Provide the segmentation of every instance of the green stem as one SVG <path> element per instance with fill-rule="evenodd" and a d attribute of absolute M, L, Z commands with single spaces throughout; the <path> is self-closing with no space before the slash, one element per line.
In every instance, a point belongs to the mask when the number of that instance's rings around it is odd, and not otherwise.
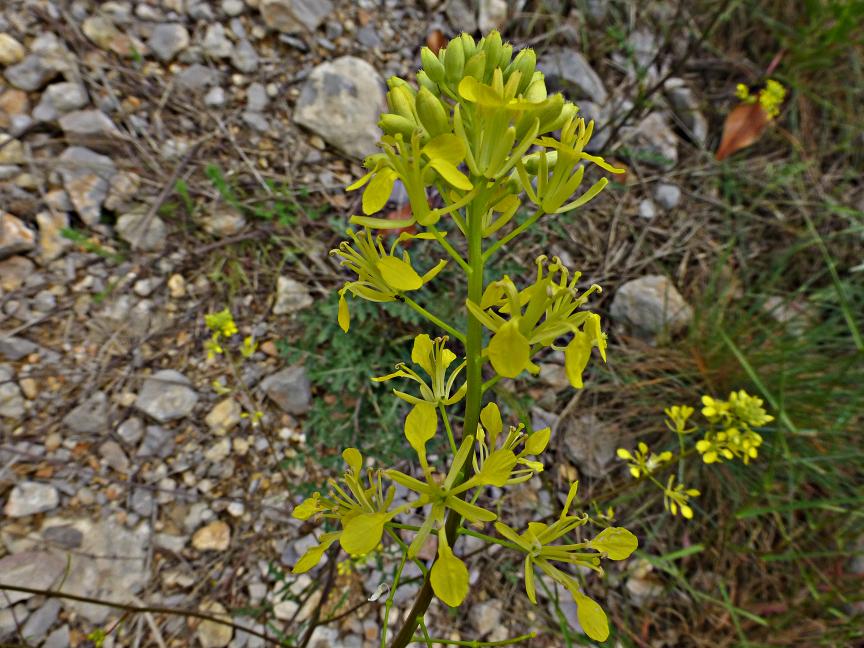
<path fill-rule="evenodd" d="M 407 551 L 403 555 L 394 575 L 393 583 L 385 604 L 385 613 L 380 645 L 381 648 L 386 648 L 386 639 L 389 617 L 393 604 L 396 591 L 398 587 L 399 580 L 407 558 Z"/>
<path fill-rule="evenodd" d="M 448 437 L 451 448 L 454 455 L 459 451 L 455 442 L 455 438 L 449 420 L 446 409 L 443 403 L 439 403 L 439 410 L 444 422 L 445 427 Z"/>
<path fill-rule="evenodd" d="M 463 259 L 463 258 L 438 230 L 433 226 L 429 226 L 427 229 L 434 235 L 437 241 L 442 247 L 462 268 L 467 273 L 471 272 L 470 264 Z"/>
<path fill-rule="evenodd" d="M 462 435 L 473 434 L 477 428 L 481 408 L 483 379 L 482 372 L 483 327 L 481 322 L 468 312 L 467 333 L 465 340 L 466 354 L 466 376 L 467 386 L 465 415 Z M 468 207 L 467 214 L 469 258 L 468 281 L 468 299 L 478 304 L 482 301 L 483 288 L 483 273 L 485 261 L 482 244 L 482 220 L 485 207 L 485 198 L 481 193 Z M 414 640 L 414 633 L 418 626 L 418 619 L 423 617 L 431 602 L 433 594 L 430 576 L 430 570 L 405 621 L 391 644 L 391 648 L 404 648 Z M 450 508 L 445 523 L 445 531 L 448 541 L 452 546 L 461 522 L 461 516 Z M 465 466 L 472 465 L 469 459 Z"/>
<path fill-rule="evenodd" d="M 452 336 L 464 344 L 465 342 L 465 338 L 464 334 L 448 324 L 415 302 L 415 301 L 404 295 L 401 297 L 405 304 L 406 304 L 431 322 L 444 330 Z"/>
<path fill-rule="evenodd" d="M 487 261 L 496 251 L 521 234 L 537 222 L 544 214 L 543 210 L 539 210 L 511 231 L 510 233 L 499 239 L 488 248 L 483 257 L 483 262 Z"/>
<path fill-rule="evenodd" d="M 515 643 L 532 639 L 536 637 L 536 632 L 532 632 L 504 640 L 494 641 L 466 640 L 453 640 L 441 638 L 415 638 L 415 641 L 431 642 L 434 644 L 439 644 L 457 646 L 463 646 L 471 648 L 491 647 L 500 646 L 509 646 Z M 426 637 L 429 637 L 427 632 Z"/>

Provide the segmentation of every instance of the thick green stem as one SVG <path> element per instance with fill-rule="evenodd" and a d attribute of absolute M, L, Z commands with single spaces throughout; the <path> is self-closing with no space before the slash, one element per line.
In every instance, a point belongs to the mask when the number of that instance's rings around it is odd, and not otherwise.
<path fill-rule="evenodd" d="M 469 311 L 467 325 L 466 344 L 466 376 L 467 384 L 465 416 L 462 435 L 475 433 L 478 424 L 481 406 L 483 381 L 482 370 L 483 326 Z M 481 302 L 484 287 L 483 283 L 484 259 L 482 244 L 482 217 L 485 207 L 482 193 L 469 207 L 467 215 L 469 255 L 468 298 L 477 304 Z M 414 640 L 414 635 L 419 623 L 431 603 L 433 592 L 430 579 L 431 569 L 427 575 L 408 616 L 391 644 L 391 648 L 404 648 Z M 445 524 L 445 532 L 451 547 L 454 543 L 462 517 L 452 509 L 448 513 Z"/>

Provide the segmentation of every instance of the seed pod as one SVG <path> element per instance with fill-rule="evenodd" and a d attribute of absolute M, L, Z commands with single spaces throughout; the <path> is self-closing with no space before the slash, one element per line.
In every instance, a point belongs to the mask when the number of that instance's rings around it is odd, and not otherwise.
<path fill-rule="evenodd" d="M 406 140 L 410 138 L 417 127 L 416 123 L 400 115 L 389 113 L 382 114 L 378 124 L 384 133 L 391 135 L 401 134 Z"/>
<path fill-rule="evenodd" d="M 421 60 L 423 69 L 431 80 L 435 82 L 443 81 L 445 72 L 443 65 L 437 56 L 427 47 L 423 47 L 421 50 Z"/>
<path fill-rule="evenodd" d="M 481 50 L 475 53 L 466 63 L 463 75 L 465 77 L 471 76 L 476 78 L 482 82 L 485 73 L 486 61 L 486 53 Z"/>
<path fill-rule="evenodd" d="M 421 123 L 432 137 L 451 131 L 448 112 L 442 104 L 441 100 L 424 87 L 421 87 L 416 100 L 416 109 Z"/>
<path fill-rule="evenodd" d="M 447 81 L 455 86 L 462 78 L 464 69 L 465 59 L 463 45 L 461 39 L 453 39 L 444 51 L 444 57 L 445 77 Z"/>

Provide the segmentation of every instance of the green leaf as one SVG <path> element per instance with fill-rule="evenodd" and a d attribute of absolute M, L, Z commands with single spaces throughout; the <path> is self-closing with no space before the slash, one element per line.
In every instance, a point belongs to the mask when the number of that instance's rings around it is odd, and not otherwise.
<path fill-rule="evenodd" d="M 343 458 L 355 475 L 359 475 L 362 468 L 362 454 L 355 448 L 347 448 L 342 453 Z"/>
<path fill-rule="evenodd" d="M 597 602 L 578 591 L 571 591 L 577 606 L 577 617 L 580 625 L 587 635 L 592 639 L 599 642 L 603 642 L 607 640 L 609 635 L 609 628 L 607 616 L 602 608 Z"/>
<path fill-rule="evenodd" d="M 407 439 L 410 444 L 419 455 L 425 456 L 425 446 L 428 441 L 434 437 L 437 429 L 437 413 L 434 405 L 424 402 L 420 402 L 409 413 L 406 418 L 404 431 Z"/>
<path fill-rule="evenodd" d="M 484 463 L 480 471 L 476 476 L 477 481 L 484 485 L 490 485 L 500 487 L 505 485 L 517 460 L 515 455 L 510 449 L 498 449 L 491 454 Z"/>
<path fill-rule="evenodd" d="M 371 180 L 368 184 L 362 196 L 362 208 L 364 213 L 368 215 L 378 212 L 385 206 L 393 190 L 397 174 L 393 169 L 385 168 L 379 171 Z"/>
<path fill-rule="evenodd" d="M 431 160 L 442 159 L 455 165 L 461 162 L 465 157 L 467 148 L 463 140 L 459 137 L 450 133 L 445 133 L 429 140 L 421 152 Z"/>
<path fill-rule="evenodd" d="M 468 178 L 451 163 L 441 158 L 437 158 L 430 161 L 430 166 L 437 171 L 442 178 L 449 184 L 455 188 L 467 191 L 473 189 L 473 185 Z"/>
<path fill-rule="evenodd" d="M 614 560 L 623 560 L 629 557 L 638 546 L 638 541 L 635 535 L 625 528 L 619 527 L 611 527 L 604 530 L 588 543 L 591 548 L 606 553 L 609 559 Z"/>
<path fill-rule="evenodd" d="M 520 332 L 516 321 L 510 320 L 501 326 L 496 334 L 491 338 L 488 348 L 489 357 L 495 371 L 503 377 L 514 378 L 528 365 L 530 358 L 530 346 L 527 340 Z"/>
<path fill-rule="evenodd" d="M 422 279 L 408 263 L 396 257 L 390 256 L 384 256 L 375 265 L 386 283 L 395 290 L 401 291 L 418 290 L 422 285 Z"/>
<path fill-rule="evenodd" d="M 357 515 L 344 524 L 343 531 L 340 538 L 340 543 L 344 550 L 352 556 L 366 554 L 375 549 L 381 540 L 385 523 L 387 519 L 387 513 L 374 512 Z"/>
<path fill-rule="evenodd" d="M 433 590 L 438 598 L 447 605 L 451 607 L 458 607 L 466 598 L 469 588 L 469 574 L 464 562 L 455 556 L 450 548 L 441 542 L 440 537 L 443 531 L 439 535 L 439 556 L 432 568 L 430 578 Z"/>
<path fill-rule="evenodd" d="M 592 346 L 591 342 L 587 335 L 581 331 L 576 330 L 573 338 L 565 349 L 565 368 L 568 379 L 573 387 L 578 388 L 583 388 L 582 374 L 589 360 Z"/>

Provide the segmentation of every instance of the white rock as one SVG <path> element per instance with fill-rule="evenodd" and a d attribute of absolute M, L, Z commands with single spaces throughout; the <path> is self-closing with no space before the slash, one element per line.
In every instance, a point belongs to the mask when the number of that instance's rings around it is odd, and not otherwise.
<path fill-rule="evenodd" d="M 87 105 L 89 98 L 82 84 L 70 82 L 62 82 L 49 85 L 42 94 L 40 102 L 34 110 L 32 116 L 36 121 L 47 122 L 56 119 L 61 115 L 82 108 Z"/>
<path fill-rule="evenodd" d="M 288 367 L 265 378 L 261 382 L 260 386 L 270 399 L 274 401 L 282 410 L 290 414 L 302 414 L 308 411 L 311 403 L 311 386 L 304 367 L 300 366 Z"/>
<path fill-rule="evenodd" d="M 274 314 L 279 315 L 294 313 L 310 306 L 314 301 L 307 286 L 291 278 L 280 276 L 277 281 L 277 288 L 276 303 L 273 310 Z"/>
<path fill-rule="evenodd" d="M 638 209 L 638 213 L 641 218 L 648 220 L 653 220 L 657 214 L 657 209 L 653 200 L 647 198 L 640 201 Z"/>
<path fill-rule="evenodd" d="M 200 551 L 223 551 L 227 550 L 230 544 L 231 530 L 227 523 L 216 520 L 197 530 L 192 538 L 192 544 L 194 548 Z"/>
<path fill-rule="evenodd" d="M 163 23 L 158 25 L 154 28 L 148 41 L 148 45 L 156 56 L 163 62 L 169 62 L 179 53 L 187 48 L 190 41 L 189 34 L 185 27 L 179 23 Z"/>
<path fill-rule="evenodd" d="M 554 87 L 566 92 L 572 99 L 588 99 L 600 105 L 604 104 L 608 98 L 608 93 L 600 78 L 584 57 L 573 49 L 565 48 L 557 48 L 546 51 L 538 61 L 537 67 L 544 73 L 549 84 Z"/>
<path fill-rule="evenodd" d="M 233 46 L 230 40 L 226 36 L 224 27 L 219 23 L 212 23 L 207 29 L 202 44 L 205 53 L 209 56 L 217 59 L 230 57 L 233 51 Z"/>
<path fill-rule="evenodd" d="M 136 408 L 161 423 L 182 418 L 189 415 L 192 411 L 198 399 L 198 395 L 190 385 L 189 380 L 179 372 L 172 370 L 162 370 L 155 373 L 145 381 L 135 403 Z"/>
<path fill-rule="evenodd" d="M 21 220 L 11 214 L 0 210 L 0 259 L 4 259 L 10 256 L 23 252 L 27 252 L 35 248 L 35 234 L 28 228 L 24 224 Z"/>
<path fill-rule="evenodd" d="M 167 227 L 162 219 L 155 214 L 147 218 L 149 210 L 145 206 L 141 206 L 120 216 L 117 221 L 116 228 L 117 234 L 131 245 L 134 250 L 157 251 L 164 247 L 167 235 Z"/>
<path fill-rule="evenodd" d="M 657 203 L 664 209 L 669 210 L 675 208 L 679 204 L 681 196 L 681 189 L 675 184 L 661 182 L 655 187 L 654 196 Z"/>
<path fill-rule="evenodd" d="M 213 621 L 206 620 L 199 623 L 196 634 L 202 648 L 224 648 L 230 643 L 233 637 L 233 630 L 232 626 L 217 623 Z M 230 622 L 230 618 L 227 614 L 227 610 L 219 602 L 209 602 L 204 604 L 200 607 L 200 611 L 216 617 L 223 617 Z"/>
<path fill-rule="evenodd" d="M 206 417 L 205 421 L 213 433 L 217 435 L 224 435 L 241 421 L 242 407 L 232 398 L 226 398 L 215 406 Z"/>
<path fill-rule="evenodd" d="M 507 19 L 508 9 L 508 4 L 506 0 L 480 0 L 478 16 L 478 24 L 479 30 L 483 33 L 487 33 L 494 29 L 501 29 Z"/>
<path fill-rule="evenodd" d="M 62 178 L 68 196 L 82 220 L 89 225 L 97 225 L 100 219 L 102 205 L 107 196 L 111 178 L 116 172 L 116 167 L 110 158 L 80 146 L 73 146 L 66 149 L 59 157 L 58 170 Z"/>
<path fill-rule="evenodd" d="M 385 99 L 382 80 L 373 67 L 365 61 L 356 57 L 344 56 L 332 61 L 321 63 L 312 70 L 301 91 L 294 114 L 295 122 L 319 135 L 327 142 L 348 155 L 361 158 L 377 151 L 376 144 L 381 134 L 377 124 Z"/>
<path fill-rule="evenodd" d="M 687 326 L 693 318 L 693 311 L 669 279 L 659 275 L 648 275 L 627 282 L 620 286 L 616 292 L 610 308 L 611 315 L 616 320 L 632 327 L 636 333 L 651 336 L 667 332 L 673 333 Z"/>
<path fill-rule="evenodd" d="M 59 506 L 59 494 L 56 488 L 50 485 L 31 481 L 24 481 L 17 484 L 12 490 L 3 512 L 10 517 L 23 517 L 52 510 Z"/>
<path fill-rule="evenodd" d="M 210 89 L 204 97 L 204 104 L 210 107 L 221 107 L 225 105 L 226 101 L 226 95 L 224 89 L 218 86 L 215 86 Z"/>
<path fill-rule="evenodd" d="M 239 71 L 246 74 L 250 74 L 256 71 L 259 65 L 259 57 L 257 52 L 249 40 L 242 38 L 234 49 L 231 59 L 232 65 Z"/>
<path fill-rule="evenodd" d="M 469 617 L 478 636 L 484 637 L 500 626 L 503 612 L 503 603 L 499 600 L 493 599 L 471 606 L 469 613 Z"/>
<path fill-rule="evenodd" d="M 71 431 L 83 434 L 101 433 L 107 431 L 108 421 L 108 400 L 106 394 L 101 391 L 97 391 L 82 402 L 64 417 L 63 422 Z"/>
<path fill-rule="evenodd" d="M 58 583 L 61 579 L 67 562 L 56 554 L 39 551 L 28 551 L 7 555 L 0 559 L 0 572 L 5 582 L 27 584 L 32 588 L 41 589 L 47 589 Z M 0 610 L 18 602 L 32 598 L 34 594 L 23 592 L 6 591 L 0 598 Z"/>

